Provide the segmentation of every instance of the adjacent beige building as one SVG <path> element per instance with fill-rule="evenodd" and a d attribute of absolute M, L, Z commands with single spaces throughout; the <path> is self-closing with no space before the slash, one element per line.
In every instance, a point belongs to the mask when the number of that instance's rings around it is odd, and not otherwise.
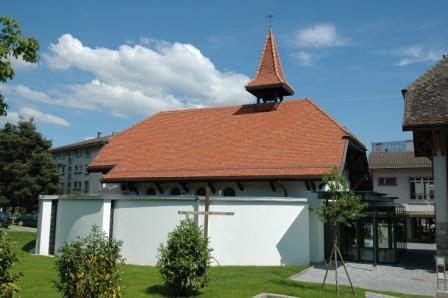
<path fill-rule="evenodd" d="M 408 242 L 418 242 L 435 243 L 435 228 L 434 205 L 435 201 L 434 192 L 434 182 L 432 170 L 432 163 L 430 159 L 425 157 L 415 157 L 414 151 L 393 152 L 387 151 L 385 152 L 371 152 L 369 156 L 369 165 L 373 178 L 374 191 L 398 198 L 395 202 L 404 206 L 406 211 L 406 237 Z"/>
<path fill-rule="evenodd" d="M 101 187 L 101 181 L 102 173 L 89 173 L 86 168 L 90 161 L 94 159 L 102 147 L 108 142 L 109 136 L 102 136 L 99 132 L 97 136 L 98 137 L 58 147 L 52 148 L 50 150 L 60 170 L 60 177 L 61 189 L 63 194 L 78 193 L 93 194 L 97 194 Z"/>

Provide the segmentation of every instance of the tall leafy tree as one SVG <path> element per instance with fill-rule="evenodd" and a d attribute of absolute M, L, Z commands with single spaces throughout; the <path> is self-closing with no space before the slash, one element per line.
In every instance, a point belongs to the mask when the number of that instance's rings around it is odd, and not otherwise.
<path fill-rule="evenodd" d="M 37 203 L 37 199 L 40 194 L 56 194 L 59 189 L 59 171 L 56 164 L 48 150 L 51 146 L 51 141 L 46 139 L 37 131 L 33 121 L 27 121 L 21 120 L 16 124 L 6 123 L 4 127 L 0 129 L 0 205 L 14 207 L 23 207 L 28 210 L 36 208 Z"/>
<path fill-rule="evenodd" d="M 0 28 L 2 28 L 0 32 L 0 82 L 4 83 L 9 80 L 13 79 L 14 75 L 14 70 L 10 61 L 9 58 L 13 57 L 17 59 L 22 59 L 27 62 L 32 63 L 36 63 L 38 59 L 39 42 L 33 37 L 23 37 L 18 21 L 10 17 L 4 16 L 0 16 Z M 0 116 L 5 115 L 8 106 L 5 102 L 3 96 L 0 92 Z"/>

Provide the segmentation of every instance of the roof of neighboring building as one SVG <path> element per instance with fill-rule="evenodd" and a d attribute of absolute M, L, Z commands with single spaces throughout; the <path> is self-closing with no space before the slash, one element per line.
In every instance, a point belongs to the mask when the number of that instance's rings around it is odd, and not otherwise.
<path fill-rule="evenodd" d="M 433 127 L 448 126 L 448 56 L 444 56 L 442 59 L 403 91 L 405 95 L 405 109 L 403 125 L 403 130 L 412 130 L 413 128 L 428 127 Z"/>
<path fill-rule="evenodd" d="M 104 182 L 155 180 L 230 179 L 305 178 L 318 177 L 330 171 L 333 166 L 340 167 L 345 157 L 347 138 L 353 141 L 362 148 L 366 149 L 349 131 L 334 120 L 310 99 L 284 101 L 279 104 L 258 104 L 161 112 L 143 121 L 116 135 L 112 136 L 96 157 L 89 165 L 89 170 L 109 170 L 104 177 Z"/>
<path fill-rule="evenodd" d="M 292 95 L 294 92 L 293 88 L 289 85 L 285 78 L 282 68 L 278 51 L 275 40 L 274 34 L 270 28 L 267 36 L 265 42 L 264 46 L 259 63 L 259 65 L 255 77 L 244 87 L 250 92 L 255 89 L 263 89 L 275 87 L 281 87 L 285 91 L 285 95 Z"/>
<path fill-rule="evenodd" d="M 82 148 L 89 147 L 106 144 L 111 136 L 102 136 L 104 137 L 100 137 L 89 139 L 82 141 L 70 144 L 57 147 L 55 147 L 48 150 L 51 152 L 58 152 Z"/>
<path fill-rule="evenodd" d="M 394 169 L 417 168 L 432 168 L 432 163 L 430 159 L 425 157 L 415 157 L 414 152 L 371 152 L 368 157 L 369 169 Z"/>

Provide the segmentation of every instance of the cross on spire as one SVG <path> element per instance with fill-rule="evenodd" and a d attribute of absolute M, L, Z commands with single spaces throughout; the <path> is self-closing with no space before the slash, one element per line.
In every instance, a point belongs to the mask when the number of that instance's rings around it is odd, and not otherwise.
<path fill-rule="evenodd" d="M 271 28 L 272 18 L 275 16 L 271 14 L 269 14 L 265 17 L 268 19 L 269 19 L 269 28 Z"/>

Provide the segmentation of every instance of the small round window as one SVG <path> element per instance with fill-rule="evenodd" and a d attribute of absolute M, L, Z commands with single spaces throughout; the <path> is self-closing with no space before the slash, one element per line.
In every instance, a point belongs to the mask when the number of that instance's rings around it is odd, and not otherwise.
<path fill-rule="evenodd" d="M 197 196 L 205 196 L 206 192 L 205 188 L 203 187 L 199 188 L 198 188 L 195 193 Z"/>
<path fill-rule="evenodd" d="M 225 196 L 235 196 L 236 194 L 234 189 L 230 187 L 226 187 L 228 188 L 224 189 L 223 194 Z"/>
<path fill-rule="evenodd" d="M 174 187 L 176 188 L 171 189 L 170 195 L 175 196 L 177 196 L 181 195 L 181 192 L 179 188 L 178 187 Z"/>
<path fill-rule="evenodd" d="M 149 195 L 156 195 L 156 190 L 152 187 L 151 187 L 147 189 L 146 194 Z"/>

